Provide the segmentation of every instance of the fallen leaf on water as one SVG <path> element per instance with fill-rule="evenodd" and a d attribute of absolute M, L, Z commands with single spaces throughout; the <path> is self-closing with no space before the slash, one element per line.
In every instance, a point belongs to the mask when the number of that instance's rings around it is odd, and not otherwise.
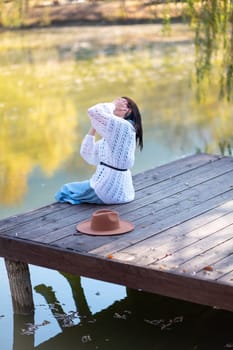
<path fill-rule="evenodd" d="M 22 334 L 25 335 L 30 335 L 34 334 L 37 329 L 42 326 L 48 325 L 50 322 L 46 320 L 45 320 L 40 324 L 38 324 L 26 323 L 27 328 L 25 329 L 21 329 Z"/>
<path fill-rule="evenodd" d="M 170 326 L 172 325 L 172 321 L 170 319 L 170 322 L 169 320 L 167 324 L 164 324 L 160 327 L 161 331 L 166 330 L 171 330 Z"/>
<path fill-rule="evenodd" d="M 150 324 L 154 326 L 158 326 L 159 327 L 161 331 L 166 330 L 171 330 L 171 326 L 174 326 L 174 324 L 182 323 L 184 319 L 184 317 L 182 316 L 178 316 L 172 319 L 166 320 L 162 319 L 158 319 L 152 320 L 144 319 L 145 322 Z"/>
<path fill-rule="evenodd" d="M 164 323 L 164 320 L 160 319 L 156 320 L 152 320 L 144 319 L 145 322 L 155 326 L 161 325 L 159 324 Z"/>
<path fill-rule="evenodd" d="M 96 319 L 91 319 L 93 320 L 89 320 L 86 322 L 91 323 L 95 323 L 96 321 Z"/>
<path fill-rule="evenodd" d="M 74 320 L 78 318 L 79 316 L 77 312 L 78 311 L 70 311 L 68 314 L 64 313 L 65 314 L 55 313 L 54 314 L 55 318 L 62 321 L 62 325 L 65 329 L 66 328 L 74 326 Z"/>
<path fill-rule="evenodd" d="M 91 335 L 84 335 L 84 337 L 83 335 L 81 339 L 82 343 L 86 343 L 92 341 L 91 337 L 89 336 Z"/>
<path fill-rule="evenodd" d="M 133 312 L 129 310 L 124 310 L 125 315 L 126 314 L 130 314 L 129 315 Z"/>
<path fill-rule="evenodd" d="M 124 314 L 120 315 L 119 313 L 114 313 L 114 316 L 113 317 L 118 319 L 122 319 L 126 320 L 127 316 Z"/>
<path fill-rule="evenodd" d="M 183 316 L 178 316 L 174 318 L 173 321 L 174 323 L 178 323 L 183 322 L 184 318 Z"/>

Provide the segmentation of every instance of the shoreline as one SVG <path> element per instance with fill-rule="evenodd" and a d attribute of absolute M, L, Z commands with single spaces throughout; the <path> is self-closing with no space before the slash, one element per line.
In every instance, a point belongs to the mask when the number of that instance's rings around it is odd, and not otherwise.
<path fill-rule="evenodd" d="M 0 31 L 9 30 L 14 30 L 40 28 L 48 28 L 68 26 L 78 26 L 82 27 L 91 26 L 135 25 L 140 24 L 161 24 L 166 25 L 178 23 L 183 24 L 187 24 L 189 20 L 184 3 L 159 3 L 150 6 L 143 4 L 139 1 L 135 1 L 128 4 L 127 1 L 123 8 L 120 1 L 110 1 L 107 3 L 101 2 L 93 4 L 94 3 L 59 4 L 39 5 L 31 7 L 23 14 L 22 18 L 15 19 L 17 24 L 12 25 L 13 21 L 5 15 L 5 23 L 3 26 L 0 22 Z M 7 26 L 6 17 L 9 23 Z"/>

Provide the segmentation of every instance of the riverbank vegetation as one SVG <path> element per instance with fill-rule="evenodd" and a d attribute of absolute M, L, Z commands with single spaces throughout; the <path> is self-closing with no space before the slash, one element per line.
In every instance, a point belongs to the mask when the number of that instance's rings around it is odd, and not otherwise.
<path fill-rule="evenodd" d="M 0 5 L 1 12 L 0 23 L 1 27 L 35 27 L 49 25 L 59 25 L 102 24 L 123 24 L 154 23 L 163 22 L 169 20 L 179 21 L 187 15 L 188 3 L 184 2 L 162 1 L 120 0 L 29 0 L 1 0 Z"/>
<path fill-rule="evenodd" d="M 233 99 L 233 4 L 231 0 L 213 0 L 202 2 L 195 0 L 180 1 L 138 0 L 49 0 L 0 0 L 0 26 L 3 28 L 26 28 L 65 25 L 102 25 L 125 24 L 148 23 L 163 23 L 165 32 L 170 30 L 170 24 L 176 22 L 185 22 L 189 23 L 195 34 L 195 39 L 196 59 L 195 64 L 196 68 L 197 96 L 198 100 L 206 96 L 203 93 L 205 86 L 211 78 L 212 69 L 219 71 L 219 98 Z"/>

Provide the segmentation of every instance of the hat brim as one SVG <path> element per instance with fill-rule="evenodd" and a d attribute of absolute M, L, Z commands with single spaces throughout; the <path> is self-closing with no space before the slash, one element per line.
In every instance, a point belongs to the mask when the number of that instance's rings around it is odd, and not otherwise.
<path fill-rule="evenodd" d="M 132 231 L 134 229 L 134 225 L 130 222 L 122 220 L 120 220 L 119 225 L 120 226 L 116 229 L 107 231 L 107 230 L 100 231 L 94 230 L 91 227 L 91 221 L 89 220 L 87 220 L 80 223 L 76 226 L 77 231 L 78 231 L 85 234 L 97 236 L 119 235 Z"/>

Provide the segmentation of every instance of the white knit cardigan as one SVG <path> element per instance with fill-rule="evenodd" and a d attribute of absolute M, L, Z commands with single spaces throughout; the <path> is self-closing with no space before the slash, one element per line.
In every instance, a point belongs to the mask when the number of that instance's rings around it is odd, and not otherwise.
<path fill-rule="evenodd" d="M 130 202 L 134 199 L 135 195 L 130 168 L 134 165 L 136 142 L 135 134 L 135 130 L 132 124 L 122 118 L 115 116 L 113 112 L 115 107 L 114 103 L 100 103 L 88 109 L 88 114 L 91 120 L 92 126 L 102 138 L 96 142 L 94 136 L 90 135 L 86 135 L 81 145 L 80 153 L 84 160 L 90 164 L 97 166 L 96 170 L 90 180 L 90 184 L 100 199 L 107 204 L 114 204 Z M 129 169 L 126 171 L 115 170 L 100 164 L 101 161 L 116 168 L 121 169 Z"/>

